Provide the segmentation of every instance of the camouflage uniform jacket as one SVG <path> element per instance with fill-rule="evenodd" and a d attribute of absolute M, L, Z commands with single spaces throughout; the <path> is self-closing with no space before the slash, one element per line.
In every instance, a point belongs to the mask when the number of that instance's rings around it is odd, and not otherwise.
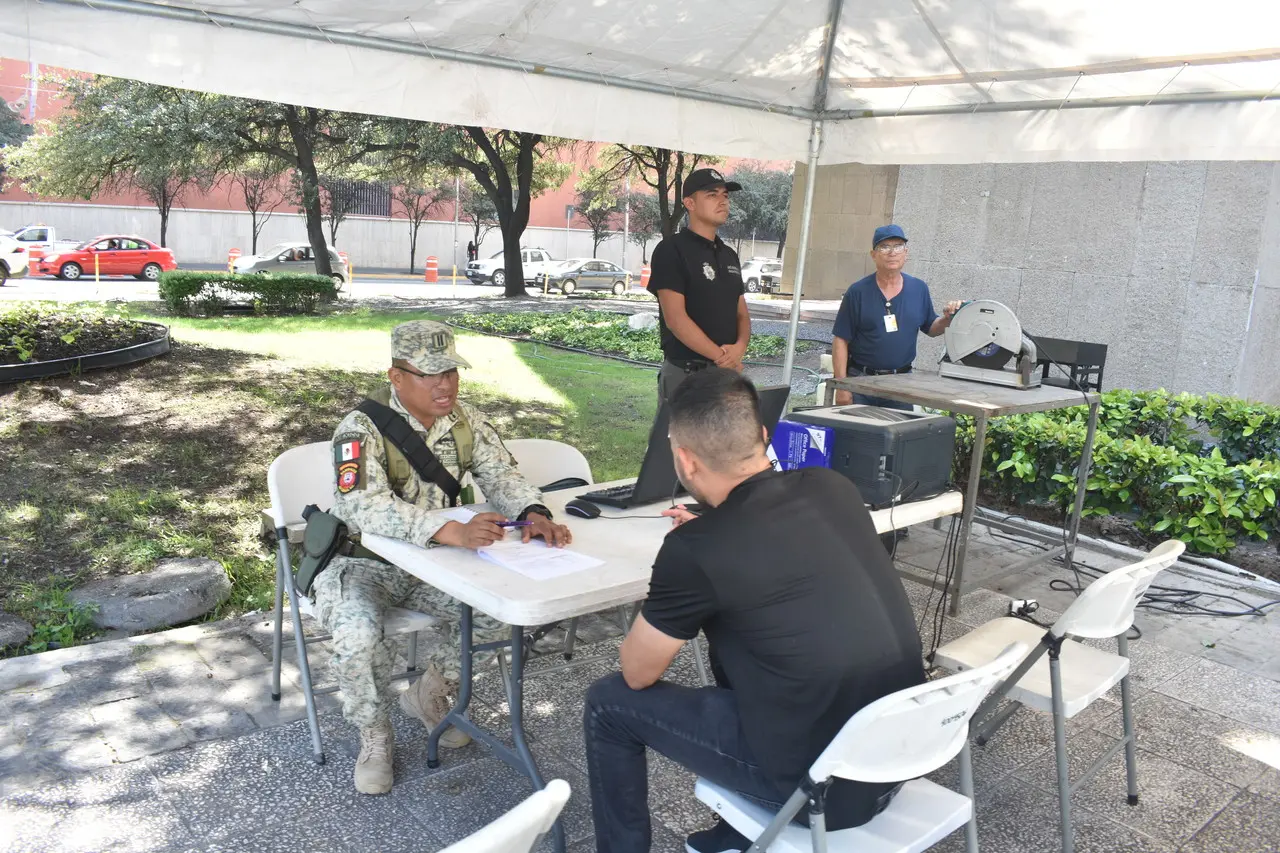
<path fill-rule="evenodd" d="M 368 416 L 354 410 L 339 423 L 333 438 L 335 469 L 356 463 L 356 478 L 336 487 L 333 513 L 347 523 L 352 533 L 368 532 L 406 540 L 425 546 L 448 520 L 428 512 L 449 507 L 448 497 L 436 483 L 425 481 L 411 468 L 402 487 L 394 490 L 382 437 Z M 542 502 L 541 493 L 518 472 L 515 462 L 497 434 L 478 411 L 459 401 L 474 437 L 470 473 L 495 511 L 513 519 L 528 507 Z M 457 420 L 455 413 L 436 420 L 430 430 L 409 413 L 393 392 L 389 406 L 409 422 L 448 471 L 461 482 L 465 472 L 460 471 L 456 443 L 451 431 Z"/>

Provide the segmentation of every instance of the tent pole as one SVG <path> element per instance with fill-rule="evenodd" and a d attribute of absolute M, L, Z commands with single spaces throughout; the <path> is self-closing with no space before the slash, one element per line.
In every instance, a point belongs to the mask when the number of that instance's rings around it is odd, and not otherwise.
<path fill-rule="evenodd" d="M 819 156 L 821 150 L 823 123 L 815 119 L 811 126 L 810 144 L 805 183 L 800 231 L 791 310 L 783 371 L 783 382 L 789 384 L 792 378 L 800 315 L 803 283 L 808 253 L 813 201 Z"/>

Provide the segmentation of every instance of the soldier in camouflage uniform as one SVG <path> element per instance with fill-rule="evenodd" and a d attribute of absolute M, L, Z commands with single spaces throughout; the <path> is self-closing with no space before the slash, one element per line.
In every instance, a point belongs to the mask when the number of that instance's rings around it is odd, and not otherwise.
<path fill-rule="evenodd" d="M 353 411 L 337 426 L 333 440 L 337 498 L 332 512 L 347 524 L 353 537 L 364 531 L 399 538 L 425 546 L 435 544 L 480 548 L 505 538 L 506 531 L 495 524 L 513 517 L 533 524 L 520 529 L 526 541 L 535 535 L 558 547 L 571 541 L 567 528 L 553 523 L 537 489 L 520 475 L 512 458 L 493 429 L 476 410 L 458 401 L 458 368 L 471 366 L 456 353 L 452 331 L 444 324 L 418 321 L 399 325 L 392 331 L 391 387 L 373 396 L 406 420 L 450 473 L 462 483 L 469 474 L 498 512 L 480 514 L 465 525 L 430 512 L 451 505 L 443 489 L 433 481 L 423 480 L 398 450 L 385 439 L 365 412 Z M 344 716 L 361 728 L 361 751 L 355 769 L 355 788 L 362 793 L 385 793 L 391 789 L 393 737 L 389 716 L 394 643 L 382 633 L 383 614 L 389 606 L 431 613 L 444 625 L 445 639 L 425 651 L 425 674 L 400 697 L 402 708 L 432 729 L 450 709 L 460 670 L 459 605 L 453 599 L 359 546 L 351 557 L 336 557 L 314 582 L 314 599 L 320 620 L 333 634 L 332 666 L 342 692 Z M 477 643 L 507 639 L 510 629 L 477 612 L 473 629 Z M 470 741 L 466 734 L 450 728 L 441 739 L 441 745 L 455 749 Z"/>

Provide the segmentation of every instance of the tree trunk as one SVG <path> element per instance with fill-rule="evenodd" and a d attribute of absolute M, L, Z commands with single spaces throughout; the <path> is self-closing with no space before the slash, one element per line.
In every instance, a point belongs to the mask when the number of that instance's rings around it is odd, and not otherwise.
<path fill-rule="evenodd" d="M 160 218 L 160 243 L 161 247 L 167 247 L 167 229 L 169 217 L 173 203 L 173 199 L 169 193 L 167 186 L 161 189 L 158 206 Z"/>
<path fill-rule="evenodd" d="M 256 207 L 248 207 L 248 211 L 251 216 L 251 256 L 256 256 L 256 250 L 260 228 L 258 221 L 258 216 Z"/>
<path fill-rule="evenodd" d="M 325 238 L 319 179 L 314 157 L 313 141 L 306 129 L 296 107 L 289 105 L 285 107 L 286 119 L 297 155 L 297 167 L 299 173 L 308 239 L 316 260 L 317 273 L 327 277 L 332 275 L 333 271 Z"/>
<path fill-rule="evenodd" d="M 410 260 L 409 271 L 410 275 L 414 274 L 416 258 L 416 245 L 418 237 L 418 231 L 422 221 L 415 222 L 410 221 Z"/>

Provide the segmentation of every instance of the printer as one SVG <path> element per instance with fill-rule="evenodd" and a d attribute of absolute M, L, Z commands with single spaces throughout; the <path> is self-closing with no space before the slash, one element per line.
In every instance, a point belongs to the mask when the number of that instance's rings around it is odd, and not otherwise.
<path fill-rule="evenodd" d="M 864 405 L 850 405 L 792 411 L 787 420 L 831 428 L 833 437 L 830 467 L 855 482 L 865 502 L 875 507 L 889 506 L 896 496 L 903 500 L 914 500 L 932 496 L 946 490 L 950 481 L 955 445 L 956 421 L 949 416 Z"/>

